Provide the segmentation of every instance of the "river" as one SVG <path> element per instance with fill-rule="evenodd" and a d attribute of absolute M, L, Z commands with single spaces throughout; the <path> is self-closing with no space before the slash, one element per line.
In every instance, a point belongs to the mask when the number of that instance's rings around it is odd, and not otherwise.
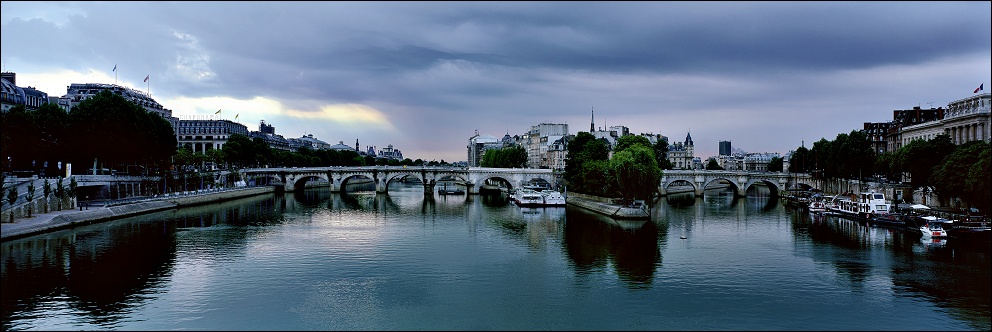
<path fill-rule="evenodd" d="M 709 190 L 704 198 L 680 194 L 660 199 L 647 222 L 619 222 L 573 207 L 519 208 L 502 196 L 440 196 L 425 200 L 420 184 L 393 183 L 387 196 L 372 192 L 332 193 L 326 188 L 313 188 L 301 193 L 269 194 L 209 205 L 161 212 L 2 242 L 2 322 L 4 330 L 989 330 L 992 326 L 989 245 L 925 241 L 900 230 L 867 227 L 844 219 L 816 217 L 788 209 L 762 191 L 737 199 L 727 190 Z"/>

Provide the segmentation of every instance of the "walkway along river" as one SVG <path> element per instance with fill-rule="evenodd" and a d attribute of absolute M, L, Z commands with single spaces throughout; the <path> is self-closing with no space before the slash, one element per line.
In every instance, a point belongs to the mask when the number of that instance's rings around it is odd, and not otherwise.
<path fill-rule="evenodd" d="M 707 192 L 706 197 L 669 197 L 653 207 L 651 220 L 625 224 L 576 207 L 520 208 L 501 196 L 423 196 L 422 185 L 394 188 L 388 196 L 362 191 L 340 194 L 319 188 L 297 193 L 256 195 L 220 203 L 168 210 L 8 240 L 2 242 L 2 322 L 4 330 L 597 330 L 982 330 L 990 329 L 990 248 L 961 246 L 952 240 L 935 245 L 901 232 L 828 218 L 818 219 L 786 209 L 775 199 L 757 193 L 741 199 L 725 192 Z"/>

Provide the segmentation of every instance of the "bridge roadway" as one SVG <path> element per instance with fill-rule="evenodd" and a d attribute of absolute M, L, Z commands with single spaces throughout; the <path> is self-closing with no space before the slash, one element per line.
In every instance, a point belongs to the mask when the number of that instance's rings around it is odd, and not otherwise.
<path fill-rule="evenodd" d="M 307 181 L 328 181 L 332 192 L 339 192 L 350 179 L 361 178 L 371 179 L 375 183 L 376 193 L 388 193 L 388 183 L 410 177 L 418 179 L 424 184 L 425 194 L 433 195 L 437 181 L 447 178 L 462 181 L 465 185 L 467 194 L 478 194 L 481 187 L 490 179 L 499 180 L 509 184 L 509 189 L 520 188 L 526 183 L 538 179 L 546 181 L 554 188 L 558 182 L 550 169 L 492 168 L 472 167 L 468 168 L 384 166 L 362 166 L 358 167 L 320 167 L 298 168 L 253 168 L 240 170 L 243 179 L 268 181 L 272 184 L 281 184 L 286 191 L 295 191 L 305 188 Z"/>
<path fill-rule="evenodd" d="M 660 182 L 659 193 L 663 196 L 667 195 L 670 187 L 692 186 L 695 196 L 703 196 L 704 189 L 709 186 L 729 183 L 735 190 L 737 196 L 744 197 L 748 189 L 759 184 L 766 185 L 771 191 L 772 196 L 780 196 L 781 192 L 790 189 L 800 189 L 819 188 L 818 182 L 808 174 L 802 173 L 766 172 L 707 170 L 665 170 Z"/>
<path fill-rule="evenodd" d="M 340 192 L 347 181 L 354 178 L 366 178 L 374 181 L 377 193 L 387 193 L 389 182 L 409 177 L 418 179 L 424 184 L 425 194 L 433 194 L 437 181 L 446 178 L 464 181 L 467 194 L 477 194 L 487 180 L 494 179 L 509 183 L 509 189 L 520 188 L 526 183 L 538 179 L 546 181 L 556 188 L 557 181 L 551 169 L 463 168 L 383 166 L 364 166 L 360 167 L 272 168 L 258 168 L 241 170 L 244 179 L 269 179 L 271 184 L 281 184 L 286 191 L 301 190 L 310 180 L 320 180 L 328 182 L 333 192 Z M 771 191 L 772 196 L 779 196 L 784 190 L 800 188 L 805 189 L 818 187 L 816 180 L 807 174 L 771 172 L 700 170 L 665 170 L 659 184 L 658 192 L 663 196 L 668 195 L 668 188 L 674 186 L 691 186 L 696 196 L 702 196 L 705 188 L 712 185 L 729 184 L 735 189 L 737 195 L 743 197 L 749 188 L 756 185 L 766 185 Z"/>

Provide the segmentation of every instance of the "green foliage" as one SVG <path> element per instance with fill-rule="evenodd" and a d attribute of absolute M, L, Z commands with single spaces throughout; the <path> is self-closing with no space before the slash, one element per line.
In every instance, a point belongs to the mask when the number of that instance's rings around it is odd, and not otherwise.
<path fill-rule="evenodd" d="M 772 157 L 772 158 L 767 166 L 767 170 L 770 172 L 782 172 L 784 166 L 783 163 L 784 163 L 783 158 L 779 157 Z"/>
<path fill-rule="evenodd" d="M 69 131 L 72 138 L 70 146 L 72 159 L 82 165 L 95 159 L 114 165 L 129 163 L 147 163 L 164 166 L 175 152 L 177 143 L 174 131 L 170 123 L 159 115 L 149 112 L 140 106 L 108 90 L 104 90 L 90 98 L 81 102 L 69 112 Z"/>
<path fill-rule="evenodd" d="M 563 177 L 567 186 L 571 190 L 593 194 L 607 191 L 606 187 L 605 170 L 606 165 L 585 165 L 588 163 L 608 161 L 608 147 L 605 142 L 595 138 L 590 132 L 579 132 L 568 144 L 567 148 L 568 154 L 566 158 L 564 173 Z M 599 171 L 603 172 L 601 177 Z"/>
<path fill-rule="evenodd" d="M 932 177 L 936 166 L 940 165 L 944 160 L 948 156 L 954 151 L 955 146 L 950 140 L 949 135 L 940 135 L 930 140 L 914 140 L 900 148 L 895 155 L 893 163 L 893 170 L 901 172 L 908 172 L 910 175 L 910 185 L 915 189 L 930 187 L 934 187 L 934 183 Z"/>
<path fill-rule="evenodd" d="M 707 164 L 705 168 L 707 170 L 724 170 L 724 168 L 720 166 L 716 160 L 716 159 L 711 157 L 710 159 L 709 157 Z"/>
<path fill-rule="evenodd" d="M 625 148 L 615 153 L 609 161 L 609 173 L 619 193 L 625 200 L 636 199 L 650 201 L 657 190 L 662 173 L 657 164 L 653 149 L 645 137 L 631 135 L 626 137 L 637 137 L 644 138 L 644 144 L 638 143 L 626 145 Z"/>
<path fill-rule="evenodd" d="M 667 170 L 675 168 L 673 164 L 668 158 L 669 146 L 667 138 L 657 140 L 653 147 L 656 158 L 658 165 L 662 170 Z"/>
<path fill-rule="evenodd" d="M 528 160 L 527 151 L 521 146 L 517 145 L 500 149 L 492 149 L 486 150 L 479 165 L 483 167 L 506 168 L 525 168 Z"/>
<path fill-rule="evenodd" d="M 8 204 L 12 206 L 16 201 L 17 200 L 18 192 L 16 186 L 11 186 L 8 190 L 7 194 L 7 198 Z"/>
<path fill-rule="evenodd" d="M 959 146 L 940 164 L 935 166 L 930 181 L 941 197 L 959 197 L 966 201 L 979 206 L 983 209 L 989 209 L 990 193 L 990 175 L 989 170 L 990 144 L 980 141 L 974 141 Z"/>
<path fill-rule="evenodd" d="M 790 158 L 790 163 L 789 167 L 788 172 L 797 173 L 809 173 L 811 170 L 810 164 L 811 156 L 810 150 L 803 146 L 801 146 L 795 150 L 792 154 Z"/>

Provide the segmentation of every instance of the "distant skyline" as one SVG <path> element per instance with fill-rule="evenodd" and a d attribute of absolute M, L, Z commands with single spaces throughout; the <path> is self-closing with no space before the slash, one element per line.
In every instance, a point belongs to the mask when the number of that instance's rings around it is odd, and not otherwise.
<path fill-rule="evenodd" d="M 476 132 L 497 137 L 519 134 L 540 123 L 568 123 L 571 135 L 588 129 L 593 107 L 597 128 L 622 124 L 633 133 L 664 134 L 674 144 L 691 132 L 700 159 L 718 155 L 720 141 L 730 141 L 735 150 L 785 153 L 802 145 L 862 128 L 864 122 L 888 122 L 896 109 L 943 107 L 992 82 L 992 2 L 229 2 L 4 2 L 0 3 L 2 70 L 17 73 L 17 83 L 61 97 L 71 83 L 116 83 L 149 93 L 176 116 L 220 114 L 256 130 L 262 119 L 287 139 L 311 134 L 325 143 L 382 147 L 392 145 L 410 159 L 465 161 L 467 143 Z"/>

